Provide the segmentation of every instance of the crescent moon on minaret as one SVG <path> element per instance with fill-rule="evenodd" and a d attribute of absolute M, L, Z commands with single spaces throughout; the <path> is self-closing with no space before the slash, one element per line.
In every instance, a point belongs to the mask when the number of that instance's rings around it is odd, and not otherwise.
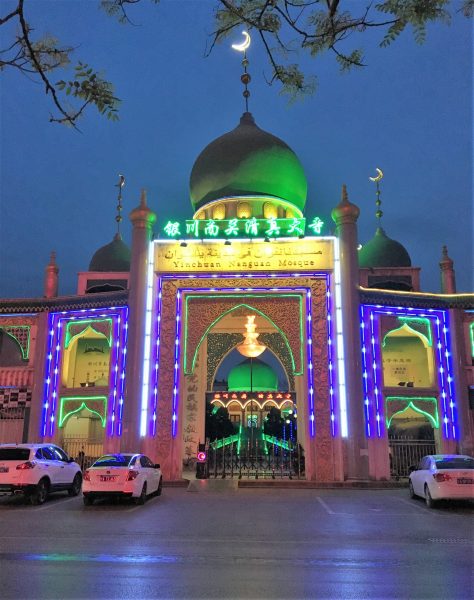
<path fill-rule="evenodd" d="M 377 168 L 376 167 L 377 176 L 375 177 L 369 177 L 370 180 L 374 182 L 376 182 L 380 181 L 383 177 L 384 175 L 381 169 Z"/>
<path fill-rule="evenodd" d="M 245 52 L 248 48 L 249 47 L 251 42 L 251 38 L 247 31 L 243 30 L 242 33 L 243 34 L 245 39 L 242 43 L 238 44 L 232 44 L 232 48 L 240 52 Z"/>

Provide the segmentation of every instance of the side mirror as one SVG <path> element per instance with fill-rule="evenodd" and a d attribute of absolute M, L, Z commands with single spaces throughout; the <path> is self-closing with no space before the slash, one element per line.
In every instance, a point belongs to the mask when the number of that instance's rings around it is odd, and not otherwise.
<path fill-rule="evenodd" d="M 408 468 L 408 472 L 411 473 L 417 470 L 417 466 L 413 465 L 410 465 Z"/>
<path fill-rule="evenodd" d="M 70 463 L 76 462 L 75 461 L 75 459 L 71 457 L 69 457 L 67 462 Z"/>
<path fill-rule="evenodd" d="M 157 462 L 154 466 L 155 469 L 160 469 L 160 464 L 158 463 Z"/>

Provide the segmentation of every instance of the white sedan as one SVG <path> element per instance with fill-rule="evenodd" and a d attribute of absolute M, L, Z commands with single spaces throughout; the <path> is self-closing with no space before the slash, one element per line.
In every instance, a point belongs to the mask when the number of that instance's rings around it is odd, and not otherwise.
<path fill-rule="evenodd" d="M 474 500 L 474 458 L 466 455 L 445 454 L 429 455 L 422 458 L 418 466 L 409 475 L 409 490 L 411 499 L 417 496 L 424 498 L 428 507 L 433 508 L 438 500 L 444 499 L 449 500 Z"/>
<path fill-rule="evenodd" d="M 133 498 L 137 504 L 144 504 L 148 495 L 161 495 L 162 489 L 162 475 L 159 463 L 155 464 L 146 456 L 142 454 L 107 454 L 98 459 L 83 473 L 83 500 L 85 505 L 91 505 L 96 498 L 113 497 L 124 497 Z"/>

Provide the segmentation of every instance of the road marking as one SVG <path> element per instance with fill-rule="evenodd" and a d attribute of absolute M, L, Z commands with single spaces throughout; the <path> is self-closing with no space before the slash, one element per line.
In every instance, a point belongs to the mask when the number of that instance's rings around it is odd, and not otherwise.
<path fill-rule="evenodd" d="M 71 497 L 66 499 L 56 500 L 47 504 L 43 504 L 43 505 L 37 508 L 32 509 L 32 512 L 39 512 L 37 511 L 47 510 L 55 506 L 62 505 L 77 499 L 77 497 Z"/>
<path fill-rule="evenodd" d="M 335 515 L 339 513 L 334 512 L 327 504 L 327 503 L 323 501 L 321 497 L 317 496 L 316 497 L 316 498 L 318 501 L 323 507 L 327 512 L 328 514 Z"/>

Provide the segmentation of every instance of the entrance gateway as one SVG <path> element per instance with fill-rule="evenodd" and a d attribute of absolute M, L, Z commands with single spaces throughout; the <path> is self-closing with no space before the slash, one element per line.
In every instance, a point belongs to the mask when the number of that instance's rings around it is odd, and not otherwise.
<path fill-rule="evenodd" d="M 210 437 L 211 448 L 228 446 L 234 457 L 264 455 L 280 459 L 291 451 L 305 466 L 306 477 L 313 478 L 316 471 L 328 480 L 334 479 L 340 447 L 341 422 L 346 412 L 340 401 L 336 372 L 338 323 L 336 313 L 334 258 L 335 238 L 309 238 L 265 241 L 232 240 L 232 244 L 189 240 L 184 247 L 180 241 L 153 241 L 153 285 L 155 304 L 150 299 L 150 310 L 153 314 L 147 335 L 151 350 L 148 369 L 157 376 L 151 379 L 147 405 L 142 406 L 142 417 L 158 446 L 161 465 L 175 478 L 179 477 L 184 464 L 195 457 L 199 443 Z M 268 361 L 277 363 L 276 384 L 261 381 L 262 364 L 271 372 Z M 311 269 L 281 269 L 282 257 L 292 265 L 297 262 L 311 264 Z M 260 360 L 249 335 L 249 320 L 257 330 Z M 208 431 L 217 412 L 224 423 L 218 431 Z M 231 359 L 227 381 L 219 381 L 218 372 Z M 232 374 L 243 367 L 243 381 L 232 382 Z M 204 266 L 207 256 L 219 266 L 213 270 Z M 235 266 L 245 261 L 253 267 L 243 272 Z M 270 420 L 283 420 L 280 431 Z M 172 403 L 157 402 L 157 398 L 172 398 Z M 184 268 L 177 273 L 176 265 Z"/>

